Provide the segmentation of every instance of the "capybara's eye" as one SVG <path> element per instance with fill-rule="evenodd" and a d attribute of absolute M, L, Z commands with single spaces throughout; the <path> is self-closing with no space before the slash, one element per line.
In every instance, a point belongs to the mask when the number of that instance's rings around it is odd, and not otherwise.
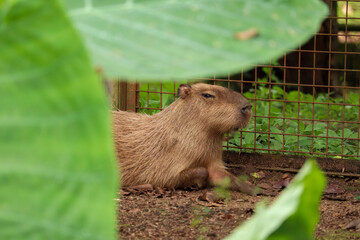
<path fill-rule="evenodd" d="M 215 96 L 207 93 L 203 93 L 202 96 L 206 98 L 215 98 Z"/>

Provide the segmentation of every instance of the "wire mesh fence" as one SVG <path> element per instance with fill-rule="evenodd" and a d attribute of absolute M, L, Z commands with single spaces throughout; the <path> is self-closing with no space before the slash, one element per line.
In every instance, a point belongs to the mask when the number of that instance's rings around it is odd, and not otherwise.
<path fill-rule="evenodd" d="M 282 58 L 270 61 L 264 65 L 256 65 L 251 71 L 242 71 L 237 74 L 225 76 L 214 76 L 210 78 L 194 79 L 189 82 L 196 82 L 201 81 L 224 86 L 232 89 L 241 93 L 253 102 L 253 119 L 247 128 L 235 133 L 224 142 L 224 148 L 231 150 L 250 152 L 291 154 L 338 158 L 360 159 L 360 118 L 360 1 L 340 1 L 332 0 L 326 1 L 330 10 L 329 16 L 323 23 L 318 33 L 306 43 L 290 53 L 286 53 Z M 181 82 L 168 82 L 164 83 L 134 83 L 130 84 L 118 83 L 115 89 L 118 108 L 149 114 L 158 112 L 173 102 L 176 98 L 177 88 Z"/>

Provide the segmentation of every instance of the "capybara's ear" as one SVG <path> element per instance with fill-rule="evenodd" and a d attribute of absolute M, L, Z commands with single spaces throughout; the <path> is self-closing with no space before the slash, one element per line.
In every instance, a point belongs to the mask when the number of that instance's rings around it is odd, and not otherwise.
<path fill-rule="evenodd" d="M 183 99 L 187 97 L 189 95 L 191 90 L 191 86 L 187 84 L 180 84 L 180 85 L 178 89 L 178 95 Z"/>

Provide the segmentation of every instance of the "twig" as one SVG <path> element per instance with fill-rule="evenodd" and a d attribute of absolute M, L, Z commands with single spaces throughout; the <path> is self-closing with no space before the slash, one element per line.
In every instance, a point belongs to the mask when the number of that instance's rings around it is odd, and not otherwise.
<path fill-rule="evenodd" d="M 333 197 L 326 194 L 325 194 L 321 197 L 324 199 L 334 201 L 346 201 L 349 200 L 345 198 Z"/>
<path fill-rule="evenodd" d="M 276 171 L 285 172 L 297 173 L 300 171 L 297 169 L 285 168 L 269 167 L 253 166 L 256 168 L 262 170 Z M 324 174 L 329 175 L 341 176 L 350 177 L 360 178 L 360 174 L 352 173 L 331 172 L 328 172 L 324 171 Z M 237 164 L 226 164 L 226 166 L 233 167 L 245 167 L 245 165 Z"/>

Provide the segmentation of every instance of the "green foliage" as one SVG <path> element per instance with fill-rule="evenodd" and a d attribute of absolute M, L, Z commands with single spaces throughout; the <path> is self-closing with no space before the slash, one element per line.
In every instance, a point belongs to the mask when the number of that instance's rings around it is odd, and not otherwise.
<path fill-rule="evenodd" d="M 286 51 L 299 46 L 299 42 L 303 42 L 310 38 L 318 29 L 322 20 L 327 14 L 327 8 L 323 2 L 318 0 L 296 0 L 280 1 L 258 0 L 195 0 L 150 0 L 146 1 L 134 0 L 130 1 L 120 0 L 91 0 L 85 1 L 63 0 L 67 5 L 77 27 L 82 34 L 97 66 L 101 66 L 109 76 L 126 79 L 147 80 L 172 79 L 181 80 L 185 78 L 208 76 L 215 74 L 225 75 L 238 72 L 240 68 L 247 69 L 258 63 L 262 63 L 280 56 Z M 255 29 L 259 35 L 240 41 L 235 35 L 250 29 Z"/>
<path fill-rule="evenodd" d="M 175 98 L 175 94 L 180 83 L 168 82 L 154 84 L 140 83 L 139 90 L 139 107 L 140 105 L 139 113 L 146 113 L 151 115 L 160 111 L 160 109 L 164 108 L 169 105 L 173 102 Z M 162 92 L 160 93 L 148 93 L 151 92 Z"/>
<path fill-rule="evenodd" d="M 257 210 L 255 215 L 249 220 L 239 227 L 229 236 L 225 239 L 263 240 L 261 239 L 274 240 L 280 239 L 285 240 L 308 240 L 313 239 L 313 232 L 319 219 L 318 206 L 322 191 L 325 185 L 325 178 L 314 161 L 307 161 L 299 173 L 292 182 L 268 208 L 263 207 Z"/>
<path fill-rule="evenodd" d="M 57 1 L 25 0 L 0 1 L 0 85 L 0 183 L 0 239 L 115 239 L 115 218 L 116 210 L 114 200 L 117 186 L 116 169 L 114 162 L 108 111 L 105 95 L 101 87 L 100 81 L 96 77 L 82 42 Z"/>
<path fill-rule="evenodd" d="M 244 96 L 256 102 L 256 107 L 253 108 L 255 115 L 258 116 L 255 121 L 251 122 L 245 130 L 250 132 L 236 133 L 229 142 L 229 146 L 248 148 L 279 150 L 294 151 L 304 153 L 312 152 L 319 153 L 327 153 L 333 156 L 342 155 L 348 155 L 357 156 L 359 147 L 359 143 L 357 139 L 359 135 L 357 124 L 341 124 L 336 121 L 358 122 L 359 116 L 359 106 L 348 106 L 343 104 L 359 104 L 359 94 L 354 92 L 349 92 L 345 95 L 341 97 L 330 97 L 326 94 L 319 93 L 315 96 L 297 91 L 284 91 L 284 89 L 277 86 L 267 87 L 263 84 L 259 84 L 257 87 L 244 94 Z M 269 103 L 268 99 L 275 100 L 279 100 L 279 102 L 273 101 Z M 347 139 L 341 140 L 342 136 Z M 331 119 L 333 122 L 326 122 Z M 258 133 L 251 133 L 256 130 Z M 297 120 L 295 119 L 307 119 L 305 120 Z M 305 135 L 303 136 L 293 136 L 295 135 Z M 285 100 L 288 102 L 280 102 Z M 284 117 L 289 119 L 281 119 Z"/>

